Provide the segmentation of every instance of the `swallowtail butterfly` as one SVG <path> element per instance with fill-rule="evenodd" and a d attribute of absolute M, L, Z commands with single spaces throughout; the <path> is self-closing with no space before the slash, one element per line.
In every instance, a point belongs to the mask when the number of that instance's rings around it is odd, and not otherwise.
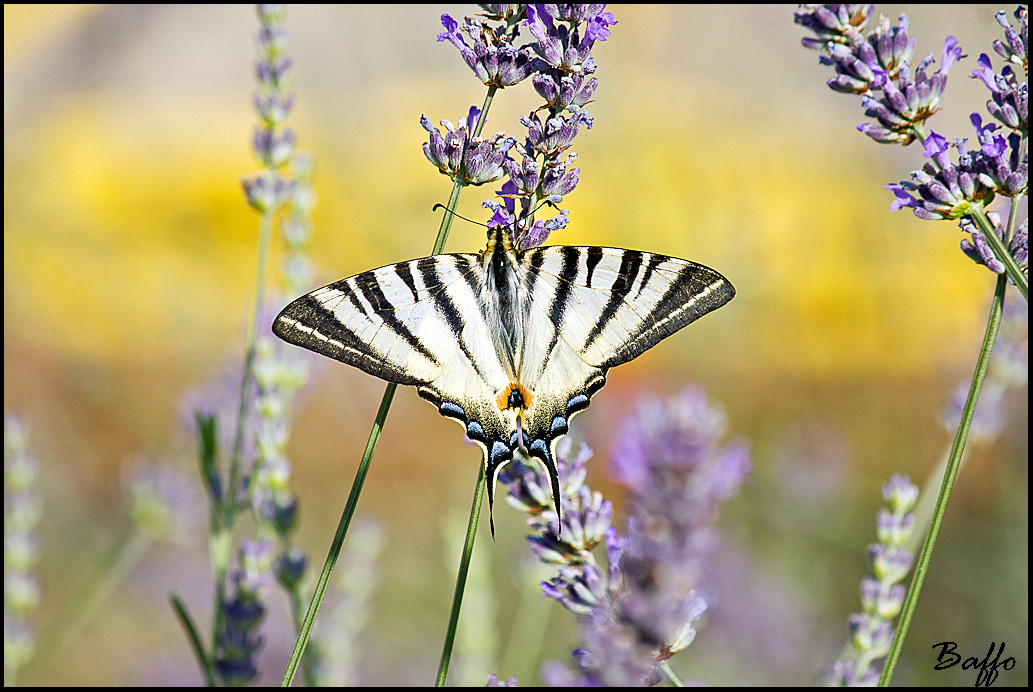
<path fill-rule="evenodd" d="M 549 473 L 554 502 L 559 512 L 560 494 L 555 455 L 556 441 L 568 432 L 571 419 L 589 405 L 592 396 L 603 386 L 608 369 L 631 360 L 690 323 L 727 303 L 735 295 L 732 285 L 716 271 L 690 261 L 647 252 L 601 247 L 552 246 L 515 250 L 506 229 L 491 230 L 486 250 L 478 254 L 442 254 L 389 265 L 340 280 L 293 301 L 277 316 L 272 329 L 281 339 L 354 366 L 389 382 L 412 386 L 443 415 L 461 423 L 468 437 L 483 449 L 490 509 L 499 472 L 520 446 L 542 463 Z"/>

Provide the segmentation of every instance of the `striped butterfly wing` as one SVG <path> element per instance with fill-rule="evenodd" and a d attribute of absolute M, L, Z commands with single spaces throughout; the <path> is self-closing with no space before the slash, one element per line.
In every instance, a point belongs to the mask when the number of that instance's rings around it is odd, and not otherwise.
<path fill-rule="evenodd" d="M 491 507 L 498 473 L 522 441 L 529 454 L 539 459 L 548 470 L 558 511 L 560 497 L 554 443 L 567 432 L 572 417 L 587 407 L 592 396 L 604 385 L 607 369 L 630 360 L 683 327 L 730 300 L 735 291 L 721 275 L 698 264 L 661 255 L 613 248 L 553 246 L 516 253 L 499 230 L 485 253 L 438 255 L 382 267 L 331 284 L 292 302 L 277 317 L 272 330 L 284 340 L 357 367 L 370 374 L 398 384 L 411 385 L 443 415 L 455 419 L 483 450 Z M 514 356 L 497 333 L 515 329 L 520 346 Z"/>
<path fill-rule="evenodd" d="M 607 369 L 629 361 L 698 318 L 726 304 L 734 295 L 734 289 L 722 275 L 702 265 L 669 256 L 615 248 L 556 246 L 529 250 L 522 258 L 531 295 L 529 316 L 521 364 L 521 381 L 534 397 L 532 405 L 524 411 L 522 420 L 528 452 L 542 461 L 553 476 L 554 495 L 558 481 L 555 475 L 555 442 L 567 432 L 571 418 L 589 405 L 591 397 L 604 385 Z"/>
<path fill-rule="evenodd" d="M 432 402 L 442 415 L 457 420 L 483 451 L 491 469 L 510 461 L 516 443 L 516 410 L 500 410 L 494 400 L 510 381 L 495 350 L 490 328 L 481 313 L 481 296 L 484 289 L 480 254 L 444 254 L 385 266 L 338 281 L 298 299 L 284 308 L 273 324 L 274 333 L 286 341 L 359 368 L 382 379 L 404 385 L 415 385 L 420 396 Z"/>

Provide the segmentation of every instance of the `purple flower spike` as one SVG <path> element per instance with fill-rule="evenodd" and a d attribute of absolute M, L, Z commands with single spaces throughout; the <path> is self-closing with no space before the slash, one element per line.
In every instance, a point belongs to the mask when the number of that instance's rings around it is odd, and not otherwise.
<path fill-rule="evenodd" d="M 591 55 L 593 44 L 598 40 L 604 40 L 610 36 L 609 27 L 617 23 L 612 13 L 601 12 L 604 5 L 528 5 L 525 24 L 537 42 L 534 48 L 541 59 L 560 72 L 590 74 L 595 68 Z M 586 24 L 583 40 L 578 26 L 583 20 Z"/>
<path fill-rule="evenodd" d="M 980 68 L 972 72 L 971 77 L 981 79 L 991 92 L 991 99 L 986 103 L 988 112 L 1006 127 L 1023 133 L 1028 132 L 1028 84 L 1024 82 L 1020 83 L 1010 65 L 1005 65 L 999 75 L 993 71 L 991 59 L 983 53 L 978 60 Z"/>
<path fill-rule="evenodd" d="M 850 615 L 847 622 L 852 652 L 831 666 L 829 683 L 851 686 L 873 683 L 878 678 L 880 667 L 877 662 L 888 653 L 894 630 L 894 619 L 899 615 L 905 595 L 905 588 L 900 582 L 908 575 L 913 559 L 912 554 L 904 547 L 915 529 L 915 517 L 912 511 L 918 496 L 918 489 L 905 477 L 894 474 L 882 490 L 887 505 L 878 512 L 876 523 L 878 542 L 869 546 L 868 555 L 874 576 L 865 576 L 860 583 L 860 598 L 863 612 Z"/>
<path fill-rule="evenodd" d="M 866 37 L 860 32 L 875 7 L 870 5 L 804 5 L 796 14 L 795 21 L 815 32 L 818 37 L 804 39 L 804 45 L 826 52 L 819 60 L 835 68 L 837 76 L 827 81 L 828 86 L 837 92 L 861 95 L 866 116 L 874 118 L 878 123 L 865 123 L 857 128 L 877 142 L 908 144 L 918 136 L 924 122 L 937 112 L 948 74 L 955 63 L 964 56 L 955 37 L 947 37 L 942 51 L 938 72 L 926 74 L 934 60 L 931 55 L 915 66 L 913 78 L 910 62 L 914 54 L 915 40 L 908 35 L 908 16 L 900 15 L 897 26 L 891 26 L 886 18 L 881 17 L 877 27 Z"/>
<path fill-rule="evenodd" d="M 1023 67 L 1024 72 L 1028 73 L 1028 8 L 1021 5 L 1014 11 L 1014 17 L 1019 21 L 1019 31 L 1015 30 L 1010 24 L 1004 11 L 999 11 L 995 16 L 996 20 L 1005 30 L 1005 41 L 994 41 L 993 46 L 996 53 L 1010 62 Z"/>
<path fill-rule="evenodd" d="M 803 26 L 814 32 L 817 36 L 803 39 L 802 43 L 805 47 L 819 49 L 827 47 L 830 43 L 849 44 L 861 40 L 861 33 L 875 10 L 874 4 L 851 4 L 825 5 L 805 4 L 800 5 L 794 16 L 794 22 Z"/>
<path fill-rule="evenodd" d="M 438 41 L 449 41 L 459 50 L 464 60 L 475 74 L 485 85 L 500 88 L 514 85 L 530 76 L 538 67 L 538 62 L 532 55 L 530 46 L 526 46 L 516 49 L 511 45 L 509 37 L 504 33 L 498 34 L 490 27 L 473 18 L 466 18 L 462 26 L 448 15 L 444 13 L 440 18 L 445 30 L 436 37 Z M 472 47 L 466 44 L 463 33 L 467 34 L 472 42 Z"/>
<path fill-rule="evenodd" d="M 426 115 L 421 116 L 421 125 L 429 134 L 429 140 L 422 145 L 425 155 L 430 162 L 437 166 L 441 173 L 455 179 L 460 179 L 466 185 L 479 185 L 496 180 L 502 173 L 508 152 L 516 144 L 516 140 L 499 132 L 488 140 L 471 136 L 471 130 L 476 124 L 480 111 L 475 107 L 469 111 L 468 116 L 460 120 L 458 128 L 446 119 L 440 123 L 445 130 L 445 134 L 433 126 Z"/>

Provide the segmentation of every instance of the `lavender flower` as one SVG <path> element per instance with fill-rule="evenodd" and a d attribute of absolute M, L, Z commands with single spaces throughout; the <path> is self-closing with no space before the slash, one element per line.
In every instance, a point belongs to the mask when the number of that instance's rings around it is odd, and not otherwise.
<path fill-rule="evenodd" d="M 931 160 L 920 170 L 912 172 L 912 180 L 884 186 L 897 196 L 890 206 L 891 211 L 910 207 L 916 216 L 925 220 L 956 219 L 971 215 L 978 209 L 982 209 L 993 200 L 994 191 L 984 183 L 980 175 L 976 157 L 969 153 L 966 140 L 955 140 L 953 146 L 942 136 L 933 131 L 925 141 L 925 156 Z M 958 150 L 958 164 L 952 163 L 948 153 L 951 148 Z"/>
<path fill-rule="evenodd" d="M 837 4 L 833 5 L 801 4 L 793 17 L 795 22 L 813 31 L 817 36 L 802 39 L 802 44 L 806 47 L 814 49 L 822 49 L 833 43 L 848 45 L 856 41 L 856 37 L 865 27 L 875 8 L 874 4 Z"/>
<path fill-rule="evenodd" d="M 432 125 L 426 114 L 421 117 L 421 125 L 430 133 L 429 140 L 423 146 L 424 152 L 429 161 L 438 167 L 441 173 L 466 185 L 481 185 L 498 179 L 503 171 L 503 164 L 510 149 L 516 144 L 516 140 L 499 132 L 487 140 L 472 134 L 477 125 L 480 110 L 471 106 L 468 116 L 460 119 L 458 128 L 446 119 L 440 123 L 445 130 L 445 135 Z"/>
<path fill-rule="evenodd" d="M 290 465 L 285 452 L 290 430 L 291 398 L 309 374 L 304 356 L 279 348 L 269 334 L 259 335 L 263 315 L 265 260 L 272 231 L 279 227 L 287 252 L 282 278 L 284 286 L 293 294 L 310 285 L 312 272 L 306 252 L 311 223 L 309 218 L 315 199 L 311 189 L 312 157 L 296 151 L 296 134 L 283 124 L 294 102 L 289 90 L 293 75 L 291 59 L 285 54 L 284 5 L 257 5 L 261 28 L 258 34 L 257 92 L 253 101 L 260 120 L 252 136 L 253 149 L 264 170 L 242 182 L 249 204 L 262 214 L 256 297 L 248 333 L 243 377 L 232 403 L 234 412 L 221 412 L 231 404 L 227 395 L 192 408 L 201 442 L 201 468 L 211 500 L 212 556 L 217 580 L 214 633 L 210 654 L 198 653 L 207 672 L 209 660 L 222 684 L 245 685 L 257 676 L 255 654 L 263 642 L 259 629 L 265 613 L 265 588 L 274 573 L 282 586 L 290 592 L 292 604 L 300 602 L 300 586 L 308 559 L 290 541 L 299 516 L 297 502 L 289 487 Z M 238 546 L 238 569 L 231 571 L 234 525 L 241 511 L 251 509 L 261 540 L 241 538 Z M 232 443 L 219 438 L 217 422 L 236 418 Z M 229 448 L 228 482 L 219 467 L 219 450 Z M 153 504 L 137 503 L 141 513 L 154 513 Z M 314 662 L 311 656 L 304 664 L 309 676 Z M 253 460 L 253 466 L 245 477 L 245 460 Z M 189 621 L 189 616 L 179 607 L 180 615 Z"/>
<path fill-rule="evenodd" d="M 481 206 L 493 212 L 488 228 L 509 227 L 514 245 L 522 250 L 540 245 L 552 231 L 565 227 L 568 218 L 565 211 L 546 221 L 533 218 L 542 202 L 556 207 L 577 185 L 580 171 L 571 167 L 577 155 L 566 154 L 581 126 L 592 127 L 592 117 L 584 110 L 598 86 L 592 49 L 597 42 L 606 40 L 616 19 L 600 5 L 483 5 L 486 19 L 502 23 L 496 26 L 467 16 L 461 24 L 447 15 L 441 16 L 445 31 L 438 35 L 438 41 L 451 41 L 480 80 L 493 89 L 513 85 L 530 76 L 537 92 L 543 97 L 548 113 L 543 122 L 535 111 L 520 120 L 530 131 L 516 158 L 509 155 L 517 140 L 499 133 L 486 142 L 472 136 L 478 115 L 476 109 L 456 127 L 443 120 L 444 135 L 424 115 L 420 122 L 431 135 L 423 147 L 428 160 L 459 183 L 475 185 L 493 181 L 505 173 L 508 177 L 498 194 L 502 201 L 488 200 Z M 512 47 L 523 25 L 537 42 L 517 48 Z"/>
<path fill-rule="evenodd" d="M 905 595 L 905 587 L 900 582 L 908 575 L 914 556 L 904 547 L 915 528 L 915 517 L 913 511 L 919 491 L 906 477 L 894 474 L 883 488 L 883 497 L 888 506 L 879 510 L 876 523 L 878 542 L 869 547 L 868 556 L 875 575 L 863 578 L 860 586 L 862 613 L 851 615 L 848 620 L 852 650 L 850 655 L 834 663 L 829 676 L 832 684 L 849 686 L 874 684 L 879 676 L 879 669 L 875 662 L 888 654 L 894 632 L 893 621 L 900 612 Z"/>
<path fill-rule="evenodd" d="M 528 5 L 526 24 L 537 42 L 534 49 L 547 64 L 563 73 L 590 73 L 595 70 L 591 53 L 594 42 L 606 40 L 610 35 L 609 26 L 617 23 L 612 13 L 603 12 L 605 4 L 568 4 L 564 5 Z M 581 23 L 585 24 L 583 36 L 580 27 Z"/>
<path fill-rule="evenodd" d="M 285 7 L 279 4 L 259 4 L 257 10 L 262 27 L 258 35 L 257 45 L 260 59 L 255 68 L 259 85 L 254 101 L 262 121 L 254 130 L 252 144 L 256 155 L 266 168 L 264 172 L 242 181 L 248 204 L 263 214 L 275 210 L 290 197 L 290 185 L 276 171 L 291 160 L 296 142 L 296 134 L 283 124 L 293 104 L 293 98 L 288 91 L 293 77 L 292 60 L 284 54 L 287 36 L 282 25 L 285 15 Z"/>
<path fill-rule="evenodd" d="M 222 605 L 222 629 L 217 633 L 215 645 L 215 670 L 221 682 L 229 686 L 240 686 L 250 683 L 258 674 L 255 656 L 263 643 L 263 637 L 257 632 L 266 613 L 265 600 L 273 556 L 273 547 L 270 541 L 245 541 L 241 542 L 238 555 L 239 565 L 230 576 L 232 586 L 230 598 Z"/>
<path fill-rule="evenodd" d="M 1024 133 L 1028 132 L 1028 86 L 1026 82 L 1019 83 L 1016 74 L 1010 65 L 1005 65 L 999 73 L 994 73 L 991 60 L 984 52 L 978 59 L 979 69 L 972 72 L 971 77 L 982 80 L 991 92 L 991 97 L 986 104 L 988 112 L 1006 127 Z"/>
<path fill-rule="evenodd" d="M 592 453 L 583 444 L 577 456 L 571 456 L 569 442 L 558 449 L 564 524 L 560 532 L 549 504 L 548 478 L 542 473 L 513 462 L 502 474 L 510 485 L 508 502 L 529 514 L 530 547 L 539 560 L 557 567 L 557 575 L 541 585 L 544 594 L 585 619 L 581 629 L 582 647 L 574 653 L 581 673 L 577 676 L 558 664 L 548 665 L 542 674 L 550 684 L 640 685 L 658 680 L 657 666 L 690 643 L 707 604 L 696 589 L 707 558 L 717 541 L 712 526 L 721 502 L 734 494 L 749 468 L 748 454 L 742 445 L 720 446 L 725 427 L 724 414 L 709 404 L 701 390 L 691 388 L 669 402 L 652 401 L 641 406 L 637 415 L 621 425 L 611 467 L 616 478 L 629 489 L 630 512 L 628 538 L 620 538 L 611 523 L 613 506 L 584 485 L 584 465 Z M 605 543 L 608 567 L 597 564 L 591 549 Z"/>
<path fill-rule="evenodd" d="M 858 130 L 879 142 L 908 144 L 919 135 L 919 126 L 939 110 L 939 103 L 943 95 L 949 71 L 955 62 L 963 56 L 955 38 L 950 36 L 945 39 L 939 71 L 927 76 L 927 70 L 934 60 L 931 54 L 918 63 L 913 80 L 910 78 L 908 64 L 902 64 L 894 79 L 885 69 L 874 69 L 874 86 L 881 90 L 882 97 L 862 96 L 862 104 L 865 108 L 865 114 L 878 120 L 879 125 L 867 124 L 858 125 Z"/>
<path fill-rule="evenodd" d="M 636 628 L 639 637 L 660 650 L 662 661 L 691 641 L 691 625 L 703 609 L 695 589 L 717 540 L 712 524 L 722 503 L 736 493 L 751 467 L 746 447 L 738 442 L 722 446 L 720 442 L 727 425 L 723 411 L 711 404 L 699 388 L 688 388 L 668 402 L 649 401 L 639 407 L 638 414 L 619 428 L 612 466 L 616 478 L 629 488 L 631 511 L 627 549 L 622 560 L 624 592 L 618 606 L 624 618 Z"/>
<path fill-rule="evenodd" d="M 858 126 L 859 130 L 878 142 L 908 144 L 921 134 L 923 125 L 938 109 L 951 67 L 963 56 L 955 38 L 946 37 L 937 73 L 927 74 L 935 58 L 930 54 L 919 62 L 911 76 L 911 63 L 916 41 L 908 35 L 909 17 L 901 15 L 896 26 L 891 26 L 885 17 L 880 17 L 877 27 L 866 37 L 861 33 L 874 9 L 874 5 L 802 5 L 795 15 L 795 22 L 813 30 L 818 37 L 803 39 L 804 46 L 826 52 L 819 61 L 835 68 L 838 76 L 827 81 L 828 86 L 836 91 L 861 95 L 866 115 L 877 120 L 879 124 L 867 123 Z"/>
<path fill-rule="evenodd" d="M 1019 31 L 1014 30 L 1008 21 L 1006 12 L 1000 11 L 995 14 L 996 21 L 1005 29 L 1005 41 L 995 40 L 992 45 L 995 51 L 1006 60 L 1014 64 L 1021 65 L 1024 72 L 1028 73 L 1028 8 L 1020 5 L 1014 12 L 1014 17 L 1019 21 Z"/>
<path fill-rule="evenodd" d="M 18 672 L 33 656 L 35 648 L 35 637 L 29 619 L 39 605 L 42 590 L 32 570 L 39 558 L 39 547 L 35 533 L 41 514 L 41 506 L 36 490 L 37 463 L 28 451 L 28 436 L 24 424 L 14 416 L 5 416 L 4 427 L 4 674 L 5 686 L 15 684 Z"/>
<path fill-rule="evenodd" d="M 282 281 L 284 293 L 289 296 L 297 295 L 311 288 L 314 274 L 311 260 L 307 253 L 312 227 L 311 215 L 316 199 L 312 186 L 314 162 L 311 155 L 306 152 L 297 152 L 292 160 L 290 168 L 291 194 L 287 202 L 286 214 L 280 225 L 282 242 L 287 253 L 282 265 Z M 296 389 L 308 378 L 308 368 L 306 352 L 299 349 L 291 349 L 280 354 L 281 368 L 288 360 L 293 368 L 291 388 Z"/>
<path fill-rule="evenodd" d="M 462 26 L 445 13 L 440 19 L 446 30 L 437 36 L 437 41 L 450 41 L 460 52 L 466 63 L 486 86 L 500 88 L 512 86 L 524 80 L 538 68 L 538 61 L 533 55 L 529 46 L 514 48 L 511 43 L 512 37 L 503 31 L 497 32 L 492 27 L 472 18 L 466 17 Z M 508 9 L 493 14 L 498 18 L 517 19 L 520 15 Z M 473 42 L 473 47 L 466 45 L 463 33 L 467 34 Z"/>
<path fill-rule="evenodd" d="M 983 234 L 970 219 L 964 218 L 959 223 L 962 230 L 970 234 L 970 238 L 961 240 L 960 246 L 963 252 L 976 263 L 984 265 L 992 271 L 999 274 L 1004 274 L 1006 270 L 1005 265 L 994 255 Z M 1028 274 L 1028 219 L 1024 219 L 1010 240 L 1006 236 L 1006 231 L 998 214 L 994 212 L 987 212 L 988 221 L 994 226 L 994 231 L 1016 262 L 1022 272 Z"/>
<path fill-rule="evenodd" d="M 997 194 L 1013 198 L 1025 195 L 1028 188 L 1028 156 L 1025 141 L 1028 125 L 1028 86 L 1019 82 L 1011 64 L 1021 64 L 1027 70 L 1028 14 L 1022 6 L 1014 13 L 1020 24 L 1019 32 L 1013 29 L 1002 12 L 996 18 L 1005 29 L 1005 41 L 994 41 L 994 50 L 1009 62 L 996 74 L 989 56 L 982 54 L 971 77 L 981 79 L 992 92 L 986 106 L 990 115 L 1012 132 L 1005 137 L 994 123 L 983 124 L 980 114 L 971 115 L 980 149 L 970 152 L 967 140 L 955 138 L 953 144 L 936 132 L 925 133 L 924 123 L 938 110 L 950 69 L 963 55 L 955 37 L 946 38 L 937 72 L 927 74 L 935 58 L 929 55 L 917 64 L 912 79 L 910 63 L 916 42 L 908 34 L 908 17 L 902 14 L 895 28 L 882 16 L 876 28 L 864 37 L 863 32 L 875 5 L 800 5 L 794 21 L 812 30 L 817 37 L 803 39 L 804 46 L 824 51 L 820 62 L 834 66 L 838 75 L 827 83 L 835 91 L 861 95 L 866 114 L 879 122 L 858 125 L 858 129 L 880 143 L 908 144 L 917 138 L 923 141 L 928 162 L 910 180 L 885 186 L 895 195 L 889 210 L 910 208 L 917 217 L 928 220 L 955 219 L 972 238 L 962 242 L 962 249 L 970 258 L 997 273 L 1008 271 L 1010 280 L 1023 286 L 1019 273 L 1025 273 L 1027 238 L 1025 230 L 1009 235 L 1003 229 L 988 241 L 984 234 L 991 227 L 985 211 Z M 957 164 L 950 160 L 949 149 L 957 149 Z M 1003 253 L 1011 254 L 1012 264 Z"/>
<path fill-rule="evenodd" d="M 488 675 L 487 681 L 485 686 L 490 687 L 518 687 L 518 682 L 516 676 L 511 676 L 505 681 L 500 681 L 494 672 Z"/>

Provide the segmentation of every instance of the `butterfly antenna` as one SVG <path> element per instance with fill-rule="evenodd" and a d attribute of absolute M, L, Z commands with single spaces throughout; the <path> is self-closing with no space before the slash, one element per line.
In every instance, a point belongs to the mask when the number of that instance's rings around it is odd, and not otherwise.
<path fill-rule="evenodd" d="M 486 224 L 472 220 L 460 215 L 453 211 L 448 209 L 446 206 L 439 203 L 437 203 L 432 207 L 432 211 L 436 211 L 440 208 L 445 210 L 453 216 L 459 218 L 472 224 L 481 226 L 485 228 L 489 228 Z"/>

